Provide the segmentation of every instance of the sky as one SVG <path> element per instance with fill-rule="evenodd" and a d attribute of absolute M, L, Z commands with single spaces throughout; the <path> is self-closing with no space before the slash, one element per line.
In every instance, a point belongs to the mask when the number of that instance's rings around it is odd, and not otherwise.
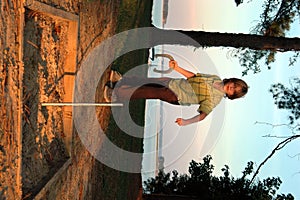
<path fill-rule="evenodd" d="M 227 48 L 220 48 L 194 49 L 189 47 L 171 46 L 164 46 L 165 50 L 174 56 L 180 66 L 195 72 L 214 73 L 222 78 L 235 77 L 244 79 L 250 85 L 249 92 L 245 98 L 233 101 L 225 100 L 202 122 L 185 127 L 178 127 L 174 122 L 177 117 L 193 117 L 197 108 L 192 106 L 183 108 L 163 104 L 164 119 L 163 128 L 163 149 L 162 153 L 165 159 L 165 170 L 170 171 L 176 169 L 181 173 L 187 173 L 190 160 L 201 161 L 206 154 L 212 155 L 216 175 L 221 175 L 221 169 L 225 164 L 229 166 L 232 176 L 239 177 L 249 161 L 253 161 L 256 167 L 270 154 L 273 148 L 283 139 L 262 137 L 269 134 L 280 136 L 290 135 L 290 131 L 282 126 L 274 128 L 266 124 L 259 124 L 255 122 L 275 124 L 287 123 L 287 112 L 277 109 L 269 91 L 271 84 L 279 82 L 288 85 L 291 77 L 300 77 L 299 60 L 294 67 L 287 67 L 289 54 L 278 53 L 276 62 L 269 71 L 262 63 L 261 67 L 262 72 L 255 74 L 250 73 L 246 77 L 241 76 L 243 70 L 240 66 L 238 60 L 229 56 L 233 49 Z M 169 5 L 169 13 L 165 29 L 178 29 L 241 33 L 249 33 L 250 29 L 256 24 L 263 7 L 256 2 L 245 3 L 236 8 L 234 0 L 212 0 L 208 1 L 202 0 L 170 0 Z M 292 193 L 296 199 L 300 199 L 300 165 L 299 157 L 292 157 L 299 153 L 300 140 L 296 140 L 289 144 L 268 161 L 261 170 L 259 174 L 260 179 L 279 176 L 283 182 L 279 191 L 283 193 Z M 290 31 L 289 37 L 300 37 L 299 21 L 296 21 L 294 27 L 299 27 Z M 149 113 L 157 112 L 159 103 L 154 102 L 147 108 Z M 149 137 L 155 136 L 151 122 L 147 127 Z M 181 77 L 177 74 L 173 73 L 167 76 L 176 77 Z M 156 5 L 159 0 L 155 0 Z M 146 120 L 151 118 L 146 116 Z"/>

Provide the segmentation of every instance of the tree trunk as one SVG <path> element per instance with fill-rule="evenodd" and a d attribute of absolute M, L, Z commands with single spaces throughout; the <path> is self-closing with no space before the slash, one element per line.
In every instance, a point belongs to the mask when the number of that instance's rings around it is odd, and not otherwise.
<path fill-rule="evenodd" d="M 300 38 L 291 38 L 281 37 L 265 36 L 249 34 L 245 34 L 237 33 L 239 34 L 229 33 L 208 32 L 198 31 L 184 31 L 164 30 L 152 27 L 154 31 L 151 31 L 151 42 L 156 45 L 167 44 L 171 44 L 186 45 L 198 47 L 221 47 L 248 48 L 256 50 L 268 50 L 284 52 L 285 51 L 300 51 Z"/>
<path fill-rule="evenodd" d="M 179 31 L 182 33 L 192 38 L 196 41 L 203 46 L 216 46 L 233 47 L 237 48 L 242 47 L 248 48 L 256 50 L 263 50 L 286 51 L 300 51 L 300 38 L 291 38 L 279 37 L 267 36 L 248 34 L 244 34 L 238 33 L 240 34 L 226 33 L 210 32 L 196 31 Z"/>

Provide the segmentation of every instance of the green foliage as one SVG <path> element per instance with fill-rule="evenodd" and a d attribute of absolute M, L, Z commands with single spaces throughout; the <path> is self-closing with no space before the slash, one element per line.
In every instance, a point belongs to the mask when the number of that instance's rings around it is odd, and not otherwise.
<path fill-rule="evenodd" d="M 290 56 L 289 62 L 289 66 L 293 66 L 296 62 L 299 56 L 300 56 L 300 52 L 295 52 L 295 53 L 291 58 Z"/>
<path fill-rule="evenodd" d="M 264 62 L 268 69 L 271 69 L 271 63 L 275 62 L 275 56 L 276 52 L 275 51 L 267 50 L 256 50 L 244 48 L 233 51 L 233 56 L 239 58 L 239 61 L 244 70 L 242 73 L 242 76 L 247 75 L 249 71 L 251 71 L 255 74 L 261 72 L 261 68 L 260 67 L 263 60 L 261 59 L 265 59 Z M 290 64 L 294 64 L 297 60 L 298 54 L 297 56 L 290 59 Z"/>
<path fill-rule="evenodd" d="M 202 199 L 247 199 L 264 200 L 275 199 L 290 200 L 295 198 L 290 194 L 287 195 L 283 194 L 275 194 L 281 184 L 280 178 L 267 178 L 262 181 L 258 181 L 254 183 L 250 183 L 250 181 L 247 177 L 253 173 L 253 162 L 248 162 L 248 163 L 244 171 L 242 172 L 243 176 L 240 178 L 234 178 L 230 175 L 229 166 L 225 165 L 222 169 L 223 175 L 219 177 L 213 175 L 214 166 L 210 163 L 213 158 L 210 156 L 205 156 L 202 162 L 190 161 L 189 174 L 179 175 L 177 171 L 173 171 L 172 174 L 160 171 L 156 178 L 152 178 L 144 182 L 145 186 L 145 193 L 160 194 L 185 195 L 193 196 Z"/>
<path fill-rule="evenodd" d="M 277 196 L 276 200 L 294 200 L 294 198 L 291 194 L 285 195 L 286 194 L 281 194 Z"/>
<path fill-rule="evenodd" d="M 239 6 L 242 2 L 243 4 L 243 0 L 235 0 L 236 6 Z"/>
<path fill-rule="evenodd" d="M 280 83 L 274 84 L 271 87 L 270 91 L 273 95 L 273 100 L 274 98 L 275 103 L 279 109 L 284 109 L 290 111 L 289 118 L 290 124 L 295 124 L 300 117 L 300 80 L 299 78 L 295 78 L 291 80 L 291 87 L 289 88 Z"/>
<path fill-rule="evenodd" d="M 264 57 L 266 57 L 268 51 L 259 51 L 250 49 L 242 48 L 243 49 L 234 50 L 233 52 L 233 56 L 239 58 L 239 61 L 244 70 L 242 73 L 243 76 L 248 74 L 249 71 L 251 71 L 254 73 L 258 73 L 261 71 L 259 61 Z"/>
<path fill-rule="evenodd" d="M 251 33 L 265 36 L 284 37 L 291 27 L 291 25 L 295 20 L 295 19 L 300 17 L 300 0 L 265 0 L 263 4 L 263 12 L 260 16 L 260 20 L 256 26 L 252 29 Z M 271 67 L 271 63 L 275 62 L 275 58 L 276 52 L 281 51 L 281 49 L 267 50 L 260 50 L 238 49 L 234 56 L 238 58 L 241 64 L 245 69 L 243 75 L 247 74 L 249 70 L 257 73 L 261 71 L 259 63 L 260 60 L 264 59 L 264 62 L 268 69 L 272 68 Z M 290 66 L 294 64 L 299 56 L 299 52 L 290 58 Z M 237 6 L 244 1 L 236 0 Z"/>
<path fill-rule="evenodd" d="M 298 0 L 265 0 L 263 4 L 263 12 L 260 16 L 260 20 L 258 24 L 253 28 L 252 33 L 262 35 L 280 37 L 284 37 L 286 33 L 286 32 L 290 30 L 290 25 L 294 22 L 296 17 L 299 17 L 300 11 L 300 1 Z M 244 2 L 241 0 L 235 0 L 237 6 Z"/>
<path fill-rule="evenodd" d="M 266 1 L 265 1 L 263 6 L 264 10 L 260 17 L 260 21 L 256 27 L 254 28 L 254 32 L 259 34 L 278 37 L 279 36 L 285 36 L 285 33 L 290 30 L 290 25 L 294 22 L 295 18 L 298 14 L 299 17 L 299 6 L 300 4 L 298 0 L 268 0 Z"/>

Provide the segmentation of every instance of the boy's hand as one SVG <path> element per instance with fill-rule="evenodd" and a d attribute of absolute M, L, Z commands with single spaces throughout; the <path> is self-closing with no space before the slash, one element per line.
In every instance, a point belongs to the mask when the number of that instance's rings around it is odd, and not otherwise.
<path fill-rule="evenodd" d="M 176 123 L 180 126 L 183 126 L 188 125 L 188 121 L 184 119 L 180 118 L 177 118 L 175 122 Z"/>
<path fill-rule="evenodd" d="M 171 69 L 175 69 L 178 65 L 176 61 L 175 60 L 171 60 L 170 62 L 169 60 L 169 66 Z"/>

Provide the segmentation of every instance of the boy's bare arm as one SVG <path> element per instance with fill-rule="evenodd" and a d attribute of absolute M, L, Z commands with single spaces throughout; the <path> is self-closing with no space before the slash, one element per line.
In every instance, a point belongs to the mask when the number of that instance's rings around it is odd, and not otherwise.
<path fill-rule="evenodd" d="M 178 65 L 176 61 L 170 61 L 169 63 L 169 67 L 173 69 L 187 78 L 191 78 L 191 77 L 195 76 L 195 73 L 189 71 L 184 69 L 179 66 Z"/>
<path fill-rule="evenodd" d="M 198 122 L 204 119 L 207 115 L 206 113 L 202 112 L 202 113 L 193 117 L 189 119 L 177 118 L 175 122 L 180 126 L 183 126 L 188 125 L 193 123 Z"/>

